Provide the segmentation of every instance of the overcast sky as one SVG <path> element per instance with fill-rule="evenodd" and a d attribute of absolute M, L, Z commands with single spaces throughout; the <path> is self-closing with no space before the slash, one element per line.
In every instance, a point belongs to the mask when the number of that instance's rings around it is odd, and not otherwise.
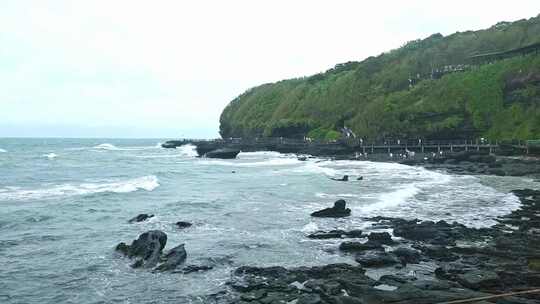
<path fill-rule="evenodd" d="M 426 37 L 437 32 L 447 35 L 457 31 L 486 28 L 500 21 L 510 21 L 537 16 L 540 12 L 540 0 L 490 1 L 384 1 L 315 1 L 198 0 L 188 1 L 123 1 L 101 0 L 81 1 L 5 0 L 0 3 L 0 136 L 115 137 L 218 137 L 219 114 L 230 100 L 249 88 L 264 83 L 321 72 L 341 62 L 360 60 L 400 46 L 410 40 Z"/>

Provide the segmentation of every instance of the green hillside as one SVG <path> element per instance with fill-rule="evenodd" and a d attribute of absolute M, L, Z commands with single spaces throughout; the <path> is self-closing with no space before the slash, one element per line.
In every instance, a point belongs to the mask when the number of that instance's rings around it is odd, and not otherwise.
<path fill-rule="evenodd" d="M 402 47 L 362 61 L 339 64 L 324 73 L 262 85 L 249 90 L 236 98 L 224 110 L 220 119 L 220 132 L 223 137 L 252 137 L 269 136 L 325 138 L 329 140 L 340 135 L 335 131 L 345 124 L 359 136 L 366 139 L 376 139 L 392 137 L 467 138 L 482 136 L 494 139 L 523 139 L 540 138 L 540 53 L 533 52 L 496 61 L 489 58 L 480 65 L 472 64 L 471 55 L 505 51 L 540 43 L 540 15 L 534 18 L 512 22 L 501 22 L 485 30 L 460 32 L 447 36 L 435 34 L 425 39 L 408 42 Z"/>

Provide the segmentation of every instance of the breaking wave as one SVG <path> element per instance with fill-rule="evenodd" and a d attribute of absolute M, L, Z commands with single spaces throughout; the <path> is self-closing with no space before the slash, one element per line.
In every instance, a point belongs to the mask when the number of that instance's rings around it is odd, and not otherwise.
<path fill-rule="evenodd" d="M 47 153 L 49 154 L 44 154 L 43 157 L 45 157 L 49 159 L 53 159 L 57 157 L 58 155 L 54 153 Z"/>
<path fill-rule="evenodd" d="M 232 166 L 239 167 L 254 167 L 277 166 L 283 166 L 294 165 L 300 163 L 297 159 L 289 158 L 273 158 L 268 160 L 252 162 L 230 161 L 215 160 L 205 159 L 198 162 L 199 164 L 210 165 Z"/>
<path fill-rule="evenodd" d="M 104 143 L 95 146 L 90 149 L 96 150 L 117 151 L 137 151 L 142 150 L 157 149 L 161 149 L 161 145 L 162 144 L 158 143 L 154 146 L 138 146 L 122 147 L 118 147 L 112 144 L 108 143 Z M 87 148 L 78 148 L 79 150 L 83 150 Z"/>
<path fill-rule="evenodd" d="M 196 150 L 196 146 L 189 144 L 185 145 L 183 145 L 177 148 L 178 151 L 179 149 L 180 154 L 189 157 L 197 157 L 198 155 L 198 154 Z"/>
<path fill-rule="evenodd" d="M 160 185 L 156 176 L 151 175 L 122 181 L 95 183 L 84 183 L 76 185 L 72 184 L 64 184 L 53 186 L 49 188 L 31 189 L 25 189 L 17 187 L 6 187 L 3 189 L 0 188 L 0 200 L 12 201 L 13 200 L 20 201 L 35 199 L 42 199 L 63 196 L 69 196 L 84 195 L 109 192 L 114 193 L 125 193 L 134 192 L 139 190 L 152 191 Z"/>

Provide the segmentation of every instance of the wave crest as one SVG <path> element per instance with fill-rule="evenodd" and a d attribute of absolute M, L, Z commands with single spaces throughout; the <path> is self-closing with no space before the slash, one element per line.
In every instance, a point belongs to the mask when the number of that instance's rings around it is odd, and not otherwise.
<path fill-rule="evenodd" d="M 97 183 L 84 183 L 76 185 L 68 184 L 57 185 L 49 188 L 33 189 L 23 189 L 15 187 L 7 187 L 4 189 L 0 189 L 0 200 L 12 201 L 49 198 L 61 196 L 69 196 L 84 195 L 100 193 L 125 193 L 134 192 L 139 190 L 152 191 L 159 186 L 158 178 L 153 175 L 121 181 Z"/>
<path fill-rule="evenodd" d="M 58 155 L 54 153 L 47 153 L 49 154 L 44 154 L 43 157 L 45 157 L 49 159 L 53 159 L 57 157 Z"/>
<path fill-rule="evenodd" d="M 107 143 L 103 143 L 93 147 L 93 149 L 108 150 L 120 150 L 120 149 L 112 144 Z"/>
<path fill-rule="evenodd" d="M 196 146 L 195 146 L 191 144 L 187 144 L 179 147 L 177 149 L 183 156 L 192 157 L 197 157 L 198 155 L 197 151 L 196 150 Z"/>

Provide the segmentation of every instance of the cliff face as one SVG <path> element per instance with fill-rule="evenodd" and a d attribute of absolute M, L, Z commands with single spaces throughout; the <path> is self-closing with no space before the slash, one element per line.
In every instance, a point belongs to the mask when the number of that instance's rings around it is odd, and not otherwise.
<path fill-rule="evenodd" d="M 540 16 L 510 23 L 504 21 L 485 30 L 456 33 L 445 37 L 437 33 L 425 39 L 408 42 L 402 47 L 362 61 L 339 64 L 326 72 L 308 77 L 286 80 L 253 88 L 234 99 L 224 110 L 220 119 L 220 132 L 223 137 L 252 137 L 269 136 L 325 138 L 330 139 L 339 135 L 334 130 L 344 125 L 350 126 L 357 135 L 367 139 L 375 139 L 387 137 L 406 137 L 449 138 L 483 136 L 498 139 L 517 138 L 521 139 L 540 138 L 540 52 L 529 52 L 518 55 L 504 56 L 470 57 L 478 54 L 500 52 L 540 43 Z"/>

